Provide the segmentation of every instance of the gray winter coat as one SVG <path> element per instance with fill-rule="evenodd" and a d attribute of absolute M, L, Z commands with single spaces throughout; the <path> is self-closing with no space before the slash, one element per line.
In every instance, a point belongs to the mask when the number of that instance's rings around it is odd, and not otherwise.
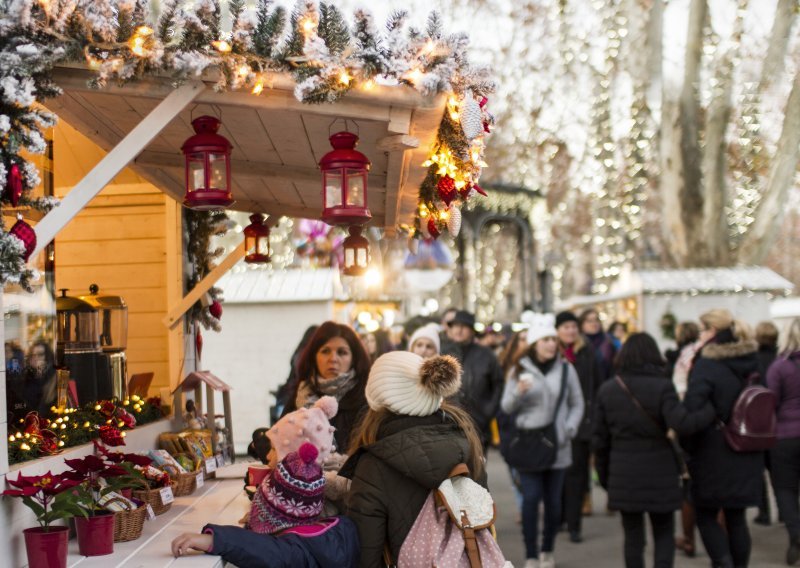
<path fill-rule="evenodd" d="M 564 469 L 572 464 L 571 441 L 575 436 L 581 423 L 584 410 L 584 401 L 578 376 L 573 366 L 559 356 L 546 375 L 526 356 L 519 362 L 522 369 L 519 373 L 516 367 L 511 370 L 505 385 L 501 401 L 501 409 L 508 414 L 516 414 L 516 427 L 523 429 L 536 429 L 550 424 L 556 411 L 555 407 L 557 402 L 563 374 L 562 366 L 567 365 L 565 393 L 557 414 L 555 422 L 559 448 L 552 469 Z M 532 375 L 533 385 L 523 394 L 519 393 L 518 385 L 519 381 L 518 377 L 527 373 Z"/>

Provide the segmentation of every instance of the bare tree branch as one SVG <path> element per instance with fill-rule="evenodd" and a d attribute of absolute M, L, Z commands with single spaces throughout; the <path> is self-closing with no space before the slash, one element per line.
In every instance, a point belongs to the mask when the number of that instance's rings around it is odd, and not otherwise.
<path fill-rule="evenodd" d="M 772 28 L 769 38 L 769 46 L 762 70 L 760 81 L 761 89 L 767 88 L 772 82 L 784 69 L 784 61 L 789 41 L 790 33 L 793 24 L 800 9 L 800 0 L 778 0 Z"/>

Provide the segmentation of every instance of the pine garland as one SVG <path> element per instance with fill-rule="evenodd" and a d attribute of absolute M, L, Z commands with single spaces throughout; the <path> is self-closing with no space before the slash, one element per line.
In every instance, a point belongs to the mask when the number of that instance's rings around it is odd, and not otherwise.
<path fill-rule="evenodd" d="M 222 255 L 225 250 L 221 247 L 211 250 L 211 237 L 224 235 L 227 230 L 228 215 L 223 211 L 197 211 L 185 208 L 183 212 L 187 258 L 189 270 L 185 277 L 187 293 L 193 289 L 215 266 L 212 261 Z M 221 330 L 220 321 L 211 315 L 208 305 L 204 306 L 202 301 L 197 301 L 187 313 L 186 317 L 191 327 L 196 322 L 205 328 L 217 331 Z M 215 287 L 211 287 L 208 292 L 211 301 L 222 301 L 222 289 Z"/>
<path fill-rule="evenodd" d="M 259 0 L 254 13 L 245 7 L 245 0 L 228 0 L 232 24 L 230 32 L 222 31 L 220 0 L 198 0 L 188 7 L 180 5 L 178 0 L 163 0 L 158 21 L 149 24 L 148 0 L 0 0 L 0 190 L 12 164 L 18 164 L 24 175 L 23 203 L 33 203 L 29 193 L 38 183 L 37 169 L 20 156 L 22 150 L 40 154 L 45 148 L 43 132 L 55 123 L 55 116 L 42 109 L 43 102 L 62 93 L 52 80 L 53 65 L 64 62 L 85 62 L 96 74 L 90 84 L 101 88 L 110 81 L 122 83 L 153 74 L 172 73 L 177 84 L 212 68 L 221 70 L 217 90 L 247 89 L 257 94 L 270 86 L 270 73 L 291 72 L 296 82 L 295 96 L 305 103 L 331 103 L 357 86 L 377 82 L 387 85 L 407 84 L 427 96 L 445 92 L 456 102 L 442 122 L 435 156 L 449 154 L 448 165 L 456 167 L 456 183 L 476 184 L 482 167 L 483 139 L 466 141 L 457 119 L 457 106 L 472 97 L 484 98 L 495 89 L 487 69 L 470 66 L 466 51 L 468 40 L 465 34 L 445 34 L 440 15 L 432 13 L 423 32 L 407 26 L 408 12 L 394 12 L 381 32 L 366 11 L 357 10 L 351 27 L 333 2 L 298 1 L 287 23 L 286 11 L 271 0 Z M 16 248 L 2 240 L 7 235 L 0 230 L 0 283 L 26 280 L 30 275 L 16 256 Z M 441 206 L 434 189 L 443 175 L 441 165 L 433 165 L 421 193 L 420 207 L 435 213 Z M 35 207 L 45 210 L 53 205 L 51 201 L 39 201 Z M 459 191 L 462 202 L 470 196 L 469 190 Z"/>

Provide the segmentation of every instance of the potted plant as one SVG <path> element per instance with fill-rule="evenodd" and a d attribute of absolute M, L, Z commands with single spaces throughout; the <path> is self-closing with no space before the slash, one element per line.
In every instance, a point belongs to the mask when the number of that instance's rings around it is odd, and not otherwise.
<path fill-rule="evenodd" d="M 133 490 L 145 490 L 149 489 L 149 485 L 141 469 L 152 464 L 152 459 L 144 455 L 132 453 L 115 452 L 109 451 L 106 447 L 95 440 L 94 445 L 97 452 L 107 461 L 125 470 L 126 474 L 114 477 L 114 486 L 118 488 L 119 493 L 131 500 Z"/>
<path fill-rule="evenodd" d="M 77 496 L 70 490 L 76 486 L 77 482 L 62 475 L 55 475 L 49 472 L 45 475 L 27 477 L 20 474 L 16 480 L 7 477 L 6 482 L 16 489 L 7 489 L 1 493 L 6 496 L 20 497 L 23 503 L 33 511 L 40 526 L 23 530 L 29 566 L 31 568 L 65 568 L 67 557 L 68 527 L 51 525 L 54 521 L 77 515 L 85 514 L 77 502 Z"/>
<path fill-rule="evenodd" d="M 74 489 L 79 504 L 86 512 L 85 516 L 75 518 L 76 530 L 80 554 L 87 556 L 95 556 L 113 553 L 114 521 L 114 513 L 106 510 L 99 503 L 102 497 L 118 488 L 113 479 L 127 474 L 126 470 L 116 465 L 109 464 L 95 455 L 90 455 L 80 459 L 65 459 L 65 463 L 71 468 L 64 475 L 68 478 L 78 482 Z M 101 479 L 106 480 L 106 484 L 101 483 Z"/>

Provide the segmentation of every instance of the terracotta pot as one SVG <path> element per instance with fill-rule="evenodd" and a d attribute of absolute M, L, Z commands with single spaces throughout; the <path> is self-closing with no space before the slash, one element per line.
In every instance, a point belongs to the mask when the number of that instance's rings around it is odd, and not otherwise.
<path fill-rule="evenodd" d="M 75 517 L 75 523 L 79 548 L 79 553 L 84 556 L 94 556 L 105 555 L 113 553 L 114 522 L 115 517 L 113 512 L 107 511 L 97 512 L 93 516 L 87 517 Z"/>
<path fill-rule="evenodd" d="M 44 528 L 39 527 L 24 529 L 23 531 L 27 554 L 29 568 L 66 568 L 68 545 L 69 528 L 62 526 L 53 526 L 46 532 Z"/>

